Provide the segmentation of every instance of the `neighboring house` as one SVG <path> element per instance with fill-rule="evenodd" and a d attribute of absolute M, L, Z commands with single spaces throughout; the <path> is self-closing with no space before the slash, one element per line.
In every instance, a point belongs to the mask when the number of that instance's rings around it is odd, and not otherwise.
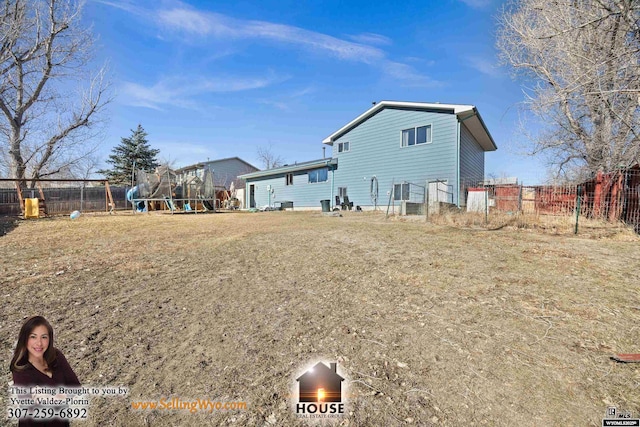
<path fill-rule="evenodd" d="M 242 175 L 246 182 L 248 207 L 260 207 L 275 201 L 293 201 L 294 207 L 320 209 L 320 200 L 329 199 L 332 206 L 336 206 L 336 195 L 342 201 L 346 195 L 352 203 L 363 207 L 386 206 L 390 200 L 397 206 L 403 201 L 424 202 L 425 189 L 429 189 L 429 199 L 449 202 L 459 206 L 465 203 L 464 184 L 484 179 L 484 153 L 498 149 L 477 110 L 473 105 L 382 101 L 342 127 L 322 141 L 333 148 L 332 158 L 303 163 Z"/>
<path fill-rule="evenodd" d="M 175 170 L 178 176 L 178 180 L 182 181 L 192 177 L 196 176 L 202 179 L 204 169 L 209 169 L 213 171 L 214 177 L 214 182 L 217 187 L 223 187 L 228 190 L 232 182 L 236 182 L 236 186 L 238 186 L 238 176 L 242 174 L 258 171 L 259 169 L 238 157 L 228 158 L 198 163 Z"/>

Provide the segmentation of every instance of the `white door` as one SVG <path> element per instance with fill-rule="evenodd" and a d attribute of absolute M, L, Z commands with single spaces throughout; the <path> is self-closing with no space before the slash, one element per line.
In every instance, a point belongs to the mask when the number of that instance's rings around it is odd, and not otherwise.
<path fill-rule="evenodd" d="M 436 181 L 428 183 L 428 202 L 430 206 L 437 204 L 440 202 L 453 203 L 453 194 L 449 191 L 449 187 L 446 181 Z"/>

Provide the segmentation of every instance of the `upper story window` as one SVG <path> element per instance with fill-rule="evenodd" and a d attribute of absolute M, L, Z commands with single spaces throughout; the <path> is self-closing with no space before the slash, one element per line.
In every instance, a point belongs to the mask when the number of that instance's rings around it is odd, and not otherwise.
<path fill-rule="evenodd" d="M 350 144 L 347 140 L 347 142 L 342 142 L 338 143 L 338 153 L 346 152 L 350 151 Z"/>
<path fill-rule="evenodd" d="M 285 176 L 286 185 L 293 185 L 293 173 L 287 173 Z"/>
<path fill-rule="evenodd" d="M 311 183 L 324 182 L 328 180 L 328 168 L 324 167 L 326 168 L 322 168 L 314 170 L 308 172 L 308 182 Z"/>
<path fill-rule="evenodd" d="M 404 147 L 412 146 L 418 144 L 432 143 L 432 126 L 430 125 L 423 126 L 402 130 L 402 139 L 401 146 Z"/>

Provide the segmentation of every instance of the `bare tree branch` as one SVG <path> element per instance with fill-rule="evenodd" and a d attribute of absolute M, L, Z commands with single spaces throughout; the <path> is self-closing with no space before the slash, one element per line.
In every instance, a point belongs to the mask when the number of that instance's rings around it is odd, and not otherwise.
<path fill-rule="evenodd" d="M 33 179 L 63 173 L 67 174 L 94 152 L 98 143 L 93 140 L 100 134 L 99 123 L 99 114 L 112 99 L 109 93 L 109 85 L 104 67 L 87 80 L 87 65 L 91 57 L 93 46 L 91 32 L 80 25 L 81 0 L 5 0 L 0 7 L 0 135 L 0 146 L 8 148 L 2 150 L 10 158 L 10 173 L 12 177 Z M 88 88 L 74 95 L 68 85 L 78 81 L 88 81 Z"/>
<path fill-rule="evenodd" d="M 262 164 L 265 170 L 266 170 L 282 166 L 284 164 L 284 160 L 281 156 L 274 153 L 272 144 L 270 142 L 268 146 L 262 146 L 258 147 L 257 152 L 258 159 Z"/>
<path fill-rule="evenodd" d="M 516 75 L 537 83 L 527 94 L 524 104 L 545 126 L 534 141 L 533 153 L 546 153 L 559 172 L 568 171 L 577 168 L 592 173 L 598 170 L 609 171 L 622 167 L 628 167 L 639 161 L 640 127 L 640 8 L 637 2 L 629 0 L 555 0 L 513 0 L 500 16 L 497 43 L 502 62 L 512 67 Z"/>

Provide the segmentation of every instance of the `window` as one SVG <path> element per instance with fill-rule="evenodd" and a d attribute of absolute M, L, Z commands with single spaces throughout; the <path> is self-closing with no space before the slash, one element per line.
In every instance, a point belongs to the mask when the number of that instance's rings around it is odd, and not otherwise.
<path fill-rule="evenodd" d="M 338 194 L 340 198 L 345 198 L 343 197 L 347 196 L 347 187 L 338 187 Z"/>
<path fill-rule="evenodd" d="M 293 185 L 293 173 L 287 173 L 285 176 L 285 182 L 287 186 L 289 185 Z"/>
<path fill-rule="evenodd" d="M 339 143 L 338 144 L 338 153 L 346 152 L 350 151 L 350 143 L 348 142 L 341 142 Z"/>
<path fill-rule="evenodd" d="M 426 125 L 418 127 L 402 130 L 402 139 L 401 146 L 404 147 L 412 146 L 418 144 L 432 143 L 432 129 L 431 125 Z"/>
<path fill-rule="evenodd" d="M 408 183 L 404 183 L 400 184 L 395 184 L 394 187 L 394 200 L 398 201 L 405 200 L 409 200 L 410 198 L 410 184 Z"/>
<path fill-rule="evenodd" d="M 328 180 L 328 168 L 320 168 L 322 169 L 318 169 L 310 171 L 309 170 L 308 177 L 309 183 L 311 183 L 324 182 Z"/>
<path fill-rule="evenodd" d="M 432 138 L 431 137 L 431 125 L 426 126 L 418 127 L 416 129 L 416 143 L 418 144 L 427 143 L 431 143 Z"/>
<path fill-rule="evenodd" d="M 402 133 L 402 146 L 405 147 L 415 145 L 415 129 L 413 128 L 411 129 L 403 130 Z"/>

